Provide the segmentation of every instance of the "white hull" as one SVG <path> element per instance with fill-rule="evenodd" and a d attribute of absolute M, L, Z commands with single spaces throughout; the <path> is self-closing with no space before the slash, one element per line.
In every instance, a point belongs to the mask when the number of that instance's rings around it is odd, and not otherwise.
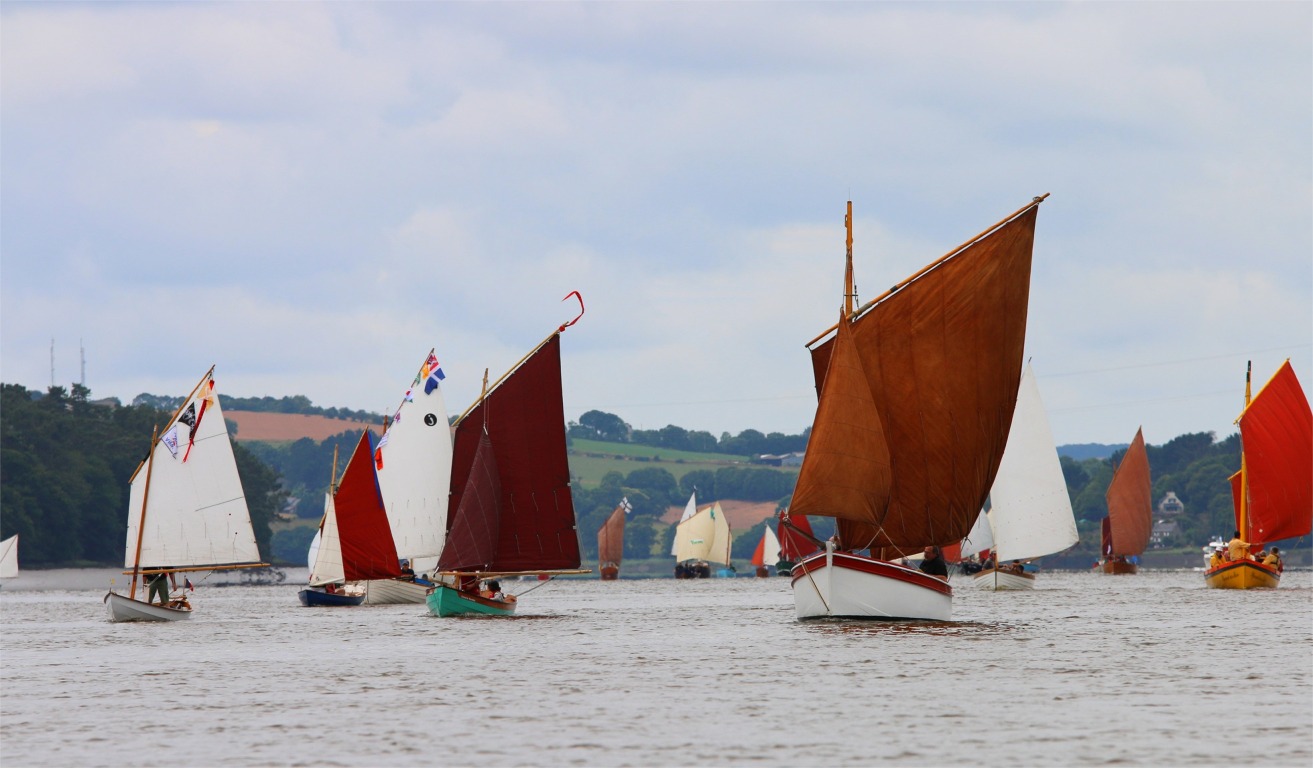
<path fill-rule="evenodd" d="M 952 591 L 947 582 L 925 574 L 916 569 L 867 557 L 837 552 L 826 552 L 803 559 L 793 569 L 793 586 L 797 619 L 833 617 L 887 619 L 922 619 L 946 621 L 951 619 Z"/>
<path fill-rule="evenodd" d="M 412 582 L 393 579 L 363 581 L 366 596 L 364 605 L 409 604 L 425 604 L 428 590 L 430 585 L 419 584 Z M 348 589 L 361 582 L 348 584 Z"/>
<path fill-rule="evenodd" d="M 1004 571 L 986 570 L 974 574 L 972 578 L 975 586 L 983 589 L 1000 591 L 1007 590 L 1034 590 L 1035 577 L 1030 574 L 1017 574 Z"/>
<path fill-rule="evenodd" d="M 192 611 L 188 609 L 177 609 L 136 600 L 110 591 L 104 599 L 110 622 L 147 621 L 177 621 L 191 618 Z"/>

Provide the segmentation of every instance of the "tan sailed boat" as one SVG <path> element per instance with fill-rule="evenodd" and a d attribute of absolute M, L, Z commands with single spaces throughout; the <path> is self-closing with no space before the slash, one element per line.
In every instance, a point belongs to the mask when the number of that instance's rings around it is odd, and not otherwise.
<path fill-rule="evenodd" d="M 631 508 L 626 498 L 622 498 L 621 502 L 616 507 L 598 532 L 598 549 L 599 571 L 601 580 L 614 580 L 618 578 L 623 557 L 623 545 L 626 515 Z"/>
<path fill-rule="evenodd" d="M 1313 414 L 1288 359 L 1255 397 L 1250 399 L 1250 369 L 1246 375 L 1245 409 L 1239 418 L 1242 448 L 1240 471 L 1231 478 L 1237 530 L 1252 550 L 1271 542 L 1307 535 L 1313 527 Z M 1206 587 L 1222 589 L 1277 588 L 1282 570 L 1280 562 L 1266 564 L 1248 557 L 1224 561 L 1204 572 Z"/>
<path fill-rule="evenodd" d="M 868 303 L 854 309 L 851 202 L 847 214 L 847 259 L 840 321 L 809 343 L 819 399 L 809 443 L 788 513 L 837 519 L 837 535 L 824 552 L 802 559 L 791 571 L 797 617 L 804 619 L 822 617 L 950 619 L 953 593 L 947 581 L 899 563 L 901 557 L 966 537 L 983 505 L 1004 453 L 1021 376 L 1035 226 L 1041 196 Z"/>
<path fill-rule="evenodd" d="M 1138 564 L 1133 560 L 1143 553 L 1148 544 L 1152 528 L 1152 504 L 1150 468 L 1144 439 L 1140 428 L 1116 469 L 1106 495 L 1108 514 L 1101 523 L 1101 550 L 1103 557 L 1099 567 L 1105 574 L 1134 574 L 1138 572 Z"/>

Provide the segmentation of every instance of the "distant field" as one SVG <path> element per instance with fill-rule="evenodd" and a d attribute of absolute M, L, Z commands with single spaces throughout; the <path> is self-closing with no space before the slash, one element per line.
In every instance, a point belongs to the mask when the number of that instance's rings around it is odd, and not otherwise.
<path fill-rule="evenodd" d="M 714 471 L 722 467 L 739 466 L 750 467 L 749 457 L 718 454 L 671 450 L 641 445 L 572 439 L 568 459 L 572 474 L 580 479 L 585 487 L 597 487 L 608 472 L 615 471 L 625 475 L 640 468 L 661 468 L 670 472 L 678 482 L 688 472 L 699 470 Z"/>
<path fill-rule="evenodd" d="M 292 442 L 306 437 L 319 442 L 346 431 L 372 427 L 376 433 L 380 430 L 378 425 L 314 415 L 242 411 L 224 411 L 224 418 L 237 424 L 237 432 L 234 438 L 239 441 L 246 440 L 276 442 Z"/>

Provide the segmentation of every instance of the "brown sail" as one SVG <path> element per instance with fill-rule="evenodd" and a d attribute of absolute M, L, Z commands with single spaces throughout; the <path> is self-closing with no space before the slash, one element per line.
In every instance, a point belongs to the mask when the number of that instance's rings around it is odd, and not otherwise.
<path fill-rule="evenodd" d="M 1010 426 L 1022 369 L 1031 262 L 1038 199 L 858 310 L 811 350 L 820 402 L 790 514 L 838 517 L 840 543 L 848 549 L 871 549 L 887 556 L 965 537 L 972 526 L 997 472 Z"/>
<path fill-rule="evenodd" d="M 598 558 L 600 568 L 609 565 L 619 566 L 622 562 L 625 521 L 625 502 L 621 502 L 611 514 L 598 532 Z"/>
<path fill-rule="evenodd" d="M 1105 543 L 1105 555 L 1118 556 L 1131 556 L 1141 554 L 1147 546 L 1152 528 L 1152 503 L 1149 465 L 1142 430 L 1137 430 L 1137 434 L 1116 470 L 1106 495 L 1109 533 L 1108 539 Z"/>

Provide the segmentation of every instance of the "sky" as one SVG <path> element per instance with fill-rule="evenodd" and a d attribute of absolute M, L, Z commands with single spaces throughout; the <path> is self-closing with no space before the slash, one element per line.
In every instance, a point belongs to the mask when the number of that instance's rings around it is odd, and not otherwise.
<path fill-rule="evenodd" d="M 219 392 L 235 396 L 307 395 L 318 406 L 391 412 L 431 347 L 444 365 L 446 405 L 455 414 L 476 399 L 485 367 L 494 379 L 576 312 L 579 290 L 587 312 L 561 339 L 566 419 L 597 408 L 640 428 L 799 433 L 810 425 L 817 405 L 805 343 L 833 323 L 842 295 L 845 202 L 852 200 L 858 295 L 865 301 L 1044 193 L 1036 233 L 1026 344 L 1057 443 L 1128 443 L 1140 426 L 1151 445 L 1194 431 L 1229 435 L 1243 403 L 1245 361 L 1253 360 L 1256 389 L 1287 357 L 1307 388 L 1313 380 L 1313 5 L 1305 2 L 1121 3 L 26 3 L 0 4 L 0 381 L 46 390 L 80 382 L 97 398 L 186 393 L 213 363 Z"/>

